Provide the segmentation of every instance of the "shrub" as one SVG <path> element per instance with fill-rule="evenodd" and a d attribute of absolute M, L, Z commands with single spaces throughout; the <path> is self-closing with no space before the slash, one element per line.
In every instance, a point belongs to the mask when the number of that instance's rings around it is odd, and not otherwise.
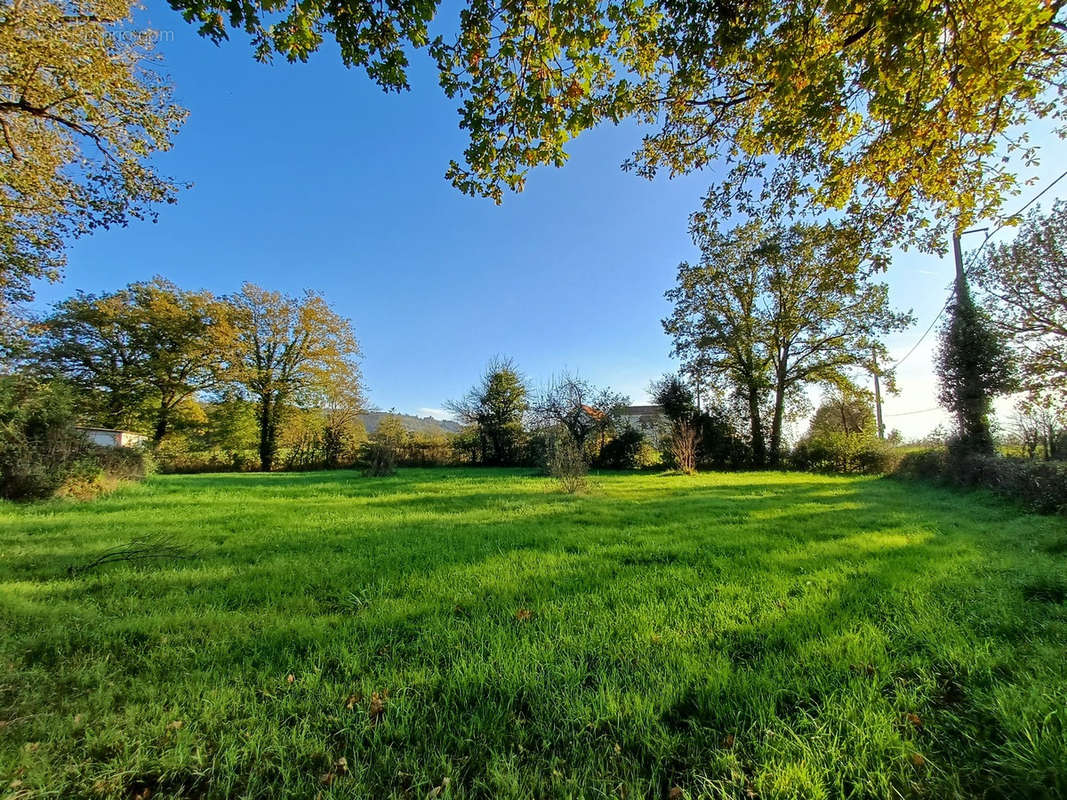
<path fill-rule="evenodd" d="M 252 450 L 239 451 L 215 449 L 204 451 L 182 451 L 170 447 L 167 439 L 156 448 L 155 455 L 159 471 L 163 473 L 193 474 L 200 473 L 254 471 L 258 466 L 258 454 Z"/>
<path fill-rule="evenodd" d="M 752 463 L 752 453 L 750 445 L 739 434 L 727 411 L 717 407 L 712 407 L 698 414 L 695 421 L 699 429 L 699 438 L 697 461 L 700 467 L 720 470 L 731 469 L 740 469 Z"/>
<path fill-rule="evenodd" d="M 597 465 L 605 469 L 622 470 L 640 469 L 647 466 L 648 451 L 652 449 L 648 444 L 642 431 L 633 427 L 626 427 L 602 447 L 597 459 Z"/>
<path fill-rule="evenodd" d="M 396 474 L 397 450 L 395 443 L 388 439 L 371 441 L 365 445 L 363 459 L 364 465 L 363 474 L 368 477 L 383 477 Z"/>
<path fill-rule="evenodd" d="M 42 499 L 56 495 L 89 499 L 124 482 L 141 480 L 153 471 L 152 457 L 141 449 L 100 447 L 90 444 L 85 435 L 74 427 L 72 395 L 64 384 L 57 382 L 39 382 L 25 377 L 12 377 L 0 384 L 0 496 L 14 500 Z"/>
<path fill-rule="evenodd" d="M 693 422 L 686 420 L 673 422 L 670 432 L 665 439 L 669 466 L 685 474 L 692 474 L 696 472 L 696 460 L 699 441 L 699 429 Z"/>
<path fill-rule="evenodd" d="M 29 500 L 50 497 L 66 481 L 80 474 L 91 474 L 94 469 L 90 458 L 91 446 L 85 437 L 73 428 L 73 400 L 68 388 L 59 382 L 43 383 L 19 377 L 11 377 L 4 380 L 0 389 L 0 497 L 16 500 Z"/>
<path fill-rule="evenodd" d="M 791 465 L 796 469 L 818 472 L 831 472 L 849 474 L 886 474 L 894 471 L 899 460 L 896 450 L 893 446 L 865 432 L 855 433 L 828 432 L 805 438 L 798 443 L 791 456 Z"/>
<path fill-rule="evenodd" d="M 155 471 L 155 463 L 149 451 L 139 448 L 124 448 L 91 446 L 86 456 L 78 462 L 77 466 L 55 491 L 57 496 L 79 499 L 90 499 L 112 490 L 124 483 L 142 481 Z"/>
<path fill-rule="evenodd" d="M 897 477 L 930 481 L 936 481 L 944 479 L 947 474 L 947 450 L 941 446 L 909 452 L 902 456 L 893 474 Z"/>
<path fill-rule="evenodd" d="M 546 439 L 546 453 L 545 470 L 547 474 L 557 479 L 563 491 L 570 494 L 577 493 L 585 488 L 588 467 L 584 453 L 569 433 L 561 429 L 553 429 Z"/>
<path fill-rule="evenodd" d="M 895 473 L 897 477 L 927 480 L 951 486 L 988 489 L 998 495 L 1018 502 L 1031 511 L 1048 514 L 1067 513 L 1067 462 L 1041 461 L 974 454 L 951 446 L 946 448 L 910 453 L 903 457 Z"/>

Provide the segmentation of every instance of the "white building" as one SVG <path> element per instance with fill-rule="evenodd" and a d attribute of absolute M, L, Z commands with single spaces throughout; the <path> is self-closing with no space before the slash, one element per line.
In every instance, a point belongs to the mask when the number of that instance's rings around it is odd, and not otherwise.
<path fill-rule="evenodd" d="M 624 425 L 642 431 L 653 445 L 658 447 L 660 443 L 660 438 L 666 426 L 666 419 L 661 405 L 639 405 L 623 407 L 619 416 L 620 422 Z"/>
<path fill-rule="evenodd" d="M 95 445 L 106 447 L 137 447 L 148 441 L 146 436 L 134 432 L 96 427 L 77 426 L 76 430 L 81 431 Z"/>

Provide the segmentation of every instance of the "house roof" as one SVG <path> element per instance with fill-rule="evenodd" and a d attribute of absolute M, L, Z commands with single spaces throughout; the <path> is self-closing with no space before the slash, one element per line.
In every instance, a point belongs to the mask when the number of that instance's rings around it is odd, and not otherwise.
<path fill-rule="evenodd" d="M 125 434 L 135 436 L 142 436 L 144 435 L 129 430 L 113 429 L 95 426 L 74 426 L 75 430 L 90 432 L 97 432 L 110 433 Z"/>
<path fill-rule="evenodd" d="M 586 414 L 594 420 L 598 420 L 604 416 L 603 412 L 590 406 L 584 404 L 579 408 Z"/>
<path fill-rule="evenodd" d="M 628 406 L 623 409 L 624 416 L 655 416 L 663 413 L 662 406 L 658 405 L 635 405 L 633 406 Z"/>

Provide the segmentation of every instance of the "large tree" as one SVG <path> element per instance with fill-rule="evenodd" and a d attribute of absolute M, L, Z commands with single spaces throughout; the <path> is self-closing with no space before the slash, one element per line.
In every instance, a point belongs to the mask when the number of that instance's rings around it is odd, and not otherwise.
<path fill-rule="evenodd" d="M 153 214 L 155 205 L 174 200 L 176 185 L 156 172 L 151 155 L 168 148 L 186 115 L 171 99 L 171 88 L 158 69 L 151 32 L 131 30 L 131 2 L 122 0 L 12 0 L 0 8 L 0 245 L 0 304 L 29 299 L 34 278 L 56 279 L 65 262 L 64 245 L 71 238 Z"/>
<path fill-rule="evenodd" d="M 336 313 L 321 295 L 309 290 L 299 297 L 289 296 L 246 283 L 239 292 L 229 297 L 236 334 L 235 353 L 230 375 L 235 385 L 256 404 L 259 433 L 260 468 L 266 472 L 273 468 L 277 451 L 278 433 L 283 415 L 289 407 L 314 404 L 325 396 L 338 395 L 359 396 L 360 375 L 356 361 L 360 352 L 350 322 Z"/>
<path fill-rule="evenodd" d="M 480 379 L 461 400 L 447 402 L 446 407 L 464 423 L 472 427 L 477 441 L 476 458 L 482 463 L 499 466 L 516 464 L 520 461 L 524 433 L 523 420 L 529 408 L 529 392 L 526 379 L 512 360 L 498 357 L 491 360 Z"/>
<path fill-rule="evenodd" d="M 1067 201 L 1060 200 L 1045 215 L 1038 208 L 1028 216 L 1014 240 L 991 248 L 975 264 L 972 273 L 983 303 L 999 330 L 1010 339 L 1018 365 L 1021 388 L 1028 392 L 1030 404 L 1043 404 L 1067 412 Z"/>
<path fill-rule="evenodd" d="M 520 189 L 531 166 L 565 163 L 567 141 L 597 124 L 635 117 L 649 130 L 629 165 L 644 174 L 688 172 L 722 158 L 728 163 L 708 195 L 709 206 L 729 212 L 746 205 L 806 204 L 845 211 L 873 237 L 897 238 L 923 232 L 928 245 L 998 207 L 1002 196 L 1018 185 L 1013 170 L 1000 159 L 1005 154 L 1032 155 L 1022 128 L 1028 120 L 1062 115 L 1056 97 L 1067 81 L 1065 0 L 834 1 L 807 0 L 695 3 L 690 0 L 533 0 L 521 3 L 469 0 L 460 7 L 458 29 L 448 30 L 430 45 L 445 92 L 460 101 L 460 125 L 470 134 L 464 165 L 454 161 L 447 174 L 462 190 L 499 199 L 505 189 Z M 231 27 L 249 32 L 261 59 L 279 52 L 290 60 L 305 59 L 328 37 L 335 38 L 346 65 L 361 66 L 388 91 L 407 88 L 408 51 L 426 46 L 438 0 L 391 0 L 386 5 L 357 0 L 284 6 L 272 0 L 170 0 L 204 34 L 221 40 Z"/>
<path fill-rule="evenodd" d="M 911 317 L 890 310 L 886 285 L 874 281 L 854 249 L 852 232 L 828 225 L 765 226 L 753 221 L 724 234 L 699 215 L 694 218 L 693 234 L 702 256 L 697 264 L 681 263 L 676 286 L 666 294 L 675 306 L 672 315 L 664 321 L 665 330 L 674 339 L 674 351 L 686 364 L 700 358 L 704 369 L 723 380 L 747 402 L 755 462 L 780 463 L 783 428 L 789 400 L 809 383 L 848 383 L 850 370 L 867 364 L 873 352 L 886 358 L 880 336 L 907 326 Z M 764 408 L 770 408 L 769 426 L 763 418 Z M 769 429 L 769 441 L 764 446 L 764 425 Z"/>
<path fill-rule="evenodd" d="M 96 422 L 121 427 L 135 426 L 148 404 L 151 430 L 156 444 L 165 436 L 178 406 L 197 393 L 216 387 L 223 378 L 232 349 L 233 335 L 227 306 L 209 293 L 186 291 L 159 277 L 148 282 L 134 283 L 119 291 L 97 295 L 80 293 L 60 303 L 38 326 L 38 360 L 46 369 L 69 379 L 90 402 L 86 409 L 99 416 Z"/>

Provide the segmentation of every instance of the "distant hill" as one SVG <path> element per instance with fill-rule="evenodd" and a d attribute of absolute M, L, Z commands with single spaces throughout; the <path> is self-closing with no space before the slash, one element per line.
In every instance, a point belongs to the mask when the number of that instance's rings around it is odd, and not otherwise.
<path fill-rule="evenodd" d="M 441 420 L 431 417 L 418 417 L 413 415 L 399 414 L 383 411 L 374 411 L 361 414 L 359 418 L 369 434 L 374 434 L 377 430 L 381 419 L 386 416 L 397 416 L 407 431 L 417 433 L 456 433 L 463 429 L 459 423 L 448 420 Z"/>

